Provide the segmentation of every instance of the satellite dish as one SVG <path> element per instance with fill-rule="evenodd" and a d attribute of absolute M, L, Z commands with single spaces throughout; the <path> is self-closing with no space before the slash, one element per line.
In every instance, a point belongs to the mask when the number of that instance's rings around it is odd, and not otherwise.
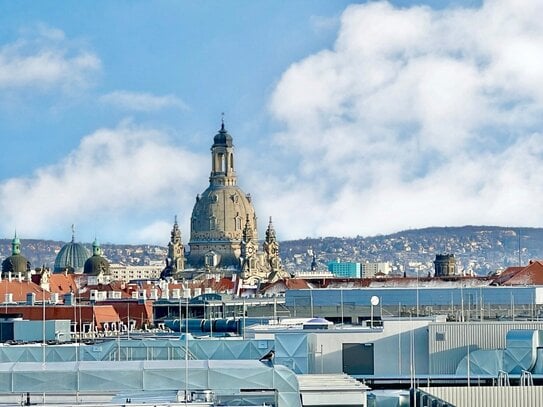
<path fill-rule="evenodd" d="M 371 305 L 376 306 L 378 305 L 380 301 L 378 296 L 372 296 L 370 300 L 371 304 Z"/>

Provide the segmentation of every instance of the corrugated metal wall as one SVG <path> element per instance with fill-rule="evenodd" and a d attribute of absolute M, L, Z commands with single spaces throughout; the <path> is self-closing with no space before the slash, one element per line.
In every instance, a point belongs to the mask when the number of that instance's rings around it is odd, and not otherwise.
<path fill-rule="evenodd" d="M 429 366 L 430 374 L 454 374 L 458 363 L 467 355 L 468 351 L 473 351 L 479 349 L 504 349 L 506 344 L 505 340 L 507 332 L 512 329 L 536 329 L 543 330 L 543 321 L 537 322 L 528 322 L 520 321 L 518 322 L 508 321 L 502 322 L 464 322 L 430 323 L 428 327 L 429 337 Z"/>
<path fill-rule="evenodd" d="M 458 407 L 516 407 L 541 406 L 543 403 L 543 386 L 528 386 L 526 387 L 444 387 L 422 388 L 420 389 Z"/>

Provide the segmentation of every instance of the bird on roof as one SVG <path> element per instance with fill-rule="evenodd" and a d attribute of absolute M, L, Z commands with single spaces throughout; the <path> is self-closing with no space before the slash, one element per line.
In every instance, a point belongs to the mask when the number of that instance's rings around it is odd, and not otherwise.
<path fill-rule="evenodd" d="M 260 358 L 259 361 L 260 361 L 271 366 L 273 365 L 273 361 L 275 353 L 273 349 L 271 350 Z"/>

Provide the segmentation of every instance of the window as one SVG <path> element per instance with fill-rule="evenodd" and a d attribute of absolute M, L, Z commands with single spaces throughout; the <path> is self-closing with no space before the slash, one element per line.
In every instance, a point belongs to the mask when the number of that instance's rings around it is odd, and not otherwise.
<path fill-rule="evenodd" d="M 445 332 L 436 332 L 436 336 L 435 340 L 438 341 L 444 341 L 446 340 L 446 336 Z"/>
<path fill-rule="evenodd" d="M 374 343 L 343 343 L 343 372 L 352 375 L 374 375 Z"/>

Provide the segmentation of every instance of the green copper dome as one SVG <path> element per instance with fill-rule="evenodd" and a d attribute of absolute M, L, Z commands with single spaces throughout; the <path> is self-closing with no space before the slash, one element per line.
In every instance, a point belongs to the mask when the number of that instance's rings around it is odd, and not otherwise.
<path fill-rule="evenodd" d="M 96 238 L 93 243 L 93 255 L 85 261 L 84 266 L 84 274 L 91 275 L 98 275 L 101 273 L 105 274 L 109 274 L 109 262 L 103 257 L 100 245 Z"/>
<path fill-rule="evenodd" d="M 6 258 L 2 263 L 2 275 L 6 277 L 10 271 L 13 275 L 19 273 L 25 273 L 31 269 L 30 263 L 25 257 L 20 254 L 20 247 L 21 243 L 18 237 L 16 232 L 11 244 L 12 246 L 12 255 Z"/>
<path fill-rule="evenodd" d="M 89 251 L 81 244 L 75 242 L 74 235 L 72 235 L 72 240 L 61 248 L 55 259 L 54 268 L 53 273 L 62 273 L 67 269 L 69 273 L 74 273 L 79 274 L 83 272 L 85 262 L 89 257 Z"/>
<path fill-rule="evenodd" d="M 3 276 L 7 276 L 10 271 L 14 276 L 18 273 L 25 273 L 31 269 L 30 263 L 25 257 L 20 254 L 13 254 L 5 259 L 2 263 L 2 272 Z"/>

